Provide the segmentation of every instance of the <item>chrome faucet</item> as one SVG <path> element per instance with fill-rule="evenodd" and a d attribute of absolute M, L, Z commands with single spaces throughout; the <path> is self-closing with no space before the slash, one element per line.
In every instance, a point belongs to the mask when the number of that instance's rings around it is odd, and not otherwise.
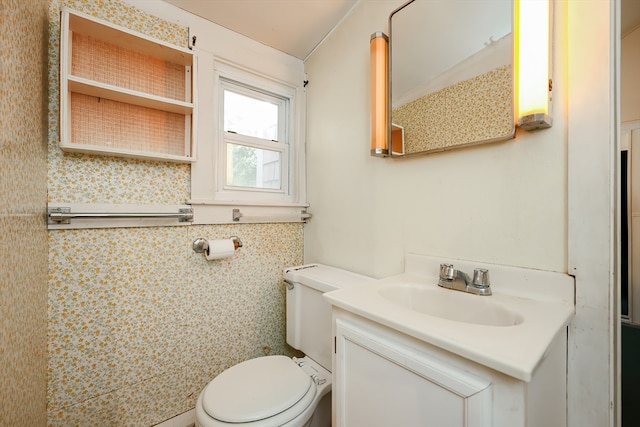
<path fill-rule="evenodd" d="M 438 285 L 445 288 L 485 296 L 491 295 L 491 290 L 490 286 L 489 273 L 487 269 L 478 268 L 474 270 L 473 279 L 472 279 L 465 273 L 459 270 L 454 269 L 453 264 L 440 264 L 440 271 Z"/>
<path fill-rule="evenodd" d="M 440 276 L 439 280 L 438 285 L 445 288 L 457 290 L 465 292 L 470 282 L 469 276 L 465 273 L 459 270 L 454 269 L 453 264 L 440 264 Z"/>

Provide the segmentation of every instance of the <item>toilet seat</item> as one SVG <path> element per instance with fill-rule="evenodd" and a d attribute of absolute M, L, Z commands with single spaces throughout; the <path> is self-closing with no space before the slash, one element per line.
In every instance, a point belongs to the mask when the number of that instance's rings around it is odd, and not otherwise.
<path fill-rule="evenodd" d="M 254 427 L 282 425 L 300 415 L 312 402 L 316 396 L 317 386 L 308 373 L 291 359 L 284 356 L 266 356 L 246 361 L 232 367 L 220 374 L 206 386 L 201 395 L 202 407 L 211 420 L 213 425 L 226 425 L 231 423 L 235 426 L 249 425 Z"/>

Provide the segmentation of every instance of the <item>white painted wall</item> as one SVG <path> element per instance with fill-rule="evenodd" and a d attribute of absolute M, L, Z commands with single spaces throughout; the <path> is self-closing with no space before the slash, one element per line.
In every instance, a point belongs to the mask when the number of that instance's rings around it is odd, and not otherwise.
<path fill-rule="evenodd" d="M 305 261 L 329 264 L 380 277 L 403 271 L 403 257 L 408 252 L 534 268 L 576 274 L 576 319 L 570 329 L 568 394 L 570 427 L 614 425 L 615 354 L 614 347 L 617 318 L 614 287 L 614 157 L 617 124 L 615 90 L 613 18 L 617 1 L 590 0 L 580 1 L 556 0 L 554 22 L 554 73 L 553 128 L 530 133 L 518 132 L 515 140 L 408 159 L 382 159 L 369 157 L 369 37 L 374 31 L 387 29 L 387 16 L 402 0 L 362 0 L 349 16 L 305 62 L 308 79 L 307 192 L 313 219 L 305 228 Z"/>
<path fill-rule="evenodd" d="M 621 83 L 625 89 L 621 91 L 621 119 L 622 123 L 636 120 L 640 120 L 640 75 L 637 70 L 640 70 L 640 28 L 637 28 L 622 39 L 621 44 L 621 65 L 620 69 L 621 79 Z"/>
<path fill-rule="evenodd" d="M 569 329 L 568 369 L 569 423 L 571 427 L 616 425 L 615 397 L 618 377 L 617 366 L 619 359 L 616 350 L 619 321 L 615 252 L 618 244 L 616 213 L 616 161 L 618 157 L 617 134 L 619 129 L 618 80 L 619 38 L 614 27 L 619 1 L 594 0 L 577 2 L 569 0 L 560 4 L 567 10 L 565 22 L 567 67 L 564 71 L 568 76 L 566 113 L 567 119 L 569 198 L 568 222 L 569 270 L 576 278 L 576 316 Z"/>

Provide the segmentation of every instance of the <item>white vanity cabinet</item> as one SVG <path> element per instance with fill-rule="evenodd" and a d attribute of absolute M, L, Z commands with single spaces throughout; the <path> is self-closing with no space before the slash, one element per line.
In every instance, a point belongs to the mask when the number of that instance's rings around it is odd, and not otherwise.
<path fill-rule="evenodd" d="M 566 328 L 560 331 L 546 355 L 536 369 L 531 381 L 525 382 L 496 371 L 383 325 L 334 306 L 333 311 L 335 342 L 333 366 L 333 414 L 335 427 L 377 427 L 400 426 L 485 427 L 566 426 Z"/>

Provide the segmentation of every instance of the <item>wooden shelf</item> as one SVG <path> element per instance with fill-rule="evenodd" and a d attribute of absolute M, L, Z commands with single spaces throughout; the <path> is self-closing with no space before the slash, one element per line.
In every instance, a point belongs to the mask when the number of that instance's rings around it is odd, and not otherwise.
<path fill-rule="evenodd" d="M 192 65 L 192 53 L 188 49 L 184 49 L 130 30 L 126 28 L 115 25 L 67 8 L 63 8 L 63 20 L 64 14 L 68 14 L 68 31 L 86 35 L 113 45 L 141 53 L 170 62 L 186 66 Z"/>
<path fill-rule="evenodd" d="M 116 86 L 105 84 L 74 76 L 68 76 L 68 87 L 71 92 L 78 93 L 134 105 L 185 115 L 192 114 L 194 104 L 152 95 L 137 91 L 120 88 Z"/>
<path fill-rule="evenodd" d="M 170 162 L 175 163 L 184 163 L 194 161 L 188 159 L 183 156 L 167 154 L 163 154 L 155 152 L 146 152 L 142 150 L 135 150 L 123 148 L 117 150 L 120 155 L 114 154 L 114 150 L 103 146 L 99 146 L 80 144 L 71 144 L 63 148 L 64 152 L 89 154 L 98 155 L 106 155 L 120 157 L 132 158 L 144 160 L 153 160 Z"/>
<path fill-rule="evenodd" d="M 195 90 L 195 57 L 192 52 L 63 7 L 61 15 L 60 102 L 61 137 L 60 146 L 64 151 L 178 162 L 195 162 L 195 137 L 192 132 L 192 121 L 197 108 L 191 97 Z"/>

